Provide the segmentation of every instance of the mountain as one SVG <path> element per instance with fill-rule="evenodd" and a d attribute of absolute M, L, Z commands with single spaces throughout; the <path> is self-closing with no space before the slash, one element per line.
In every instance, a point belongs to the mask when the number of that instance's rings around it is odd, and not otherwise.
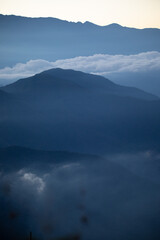
<path fill-rule="evenodd" d="M 103 77 L 98 75 L 90 74 L 79 71 L 69 70 L 65 70 L 59 68 L 51 69 L 35 75 L 32 77 L 22 79 L 14 83 L 2 88 L 5 92 L 14 94 L 18 94 L 27 96 L 28 93 L 30 98 L 34 89 L 33 97 L 39 94 L 45 94 L 47 90 L 47 94 L 57 93 L 57 91 L 63 92 L 64 94 L 69 91 L 73 92 L 74 91 L 81 91 L 85 90 L 94 92 L 94 94 L 104 94 L 123 96 L 127 96 L 147 100 L 158 100 L 158 98 L 154 95 L 147 93 L 136 88 L 130 87 L 126 87 L 115 84 L 109 80 Z"/>
<path fill-rule="evenodd" d="M 64 21 L 54 18 L 30 18 L 11 15 L 8 16 L 4 15 L 0 15 L 0 29 L 1 33 L 0 56 L 0 67 L 11 66 L 20 62 L 25 62 L 31 59 L 43 59 L 51 61 L 54 61 L 58 59 L 64 59 L 79 56 L 87 56 L 99 53 L 104 54 L 133 54 L 148 51 L 160 51 L 159 41 L 160 42 L 160 29 L 139 29 L 123 27 L 117 24 L 113 24 L 105 26 L 99 26 L 86 21 L 85 23 L 77 22 L 78 23 Z"/>
<path fill-rule="evenodd" d="M 160 103 L 159 99 L 138 89 L 120 86 L 103 77 L 72 70 L 52 69 L 16 82 L 0 89 L 0 214 L 0 235 L 2 239 L 27 239 L 31 230 L 35 239 L 82 239 L 86 240 L 109 239 L 128 239 L 132 240 L 136 239 L 141 240 L 159 239 L 159 204 L 160 196 L 159 185 L 160 181 L 159 174 L 160 110 Z M 11 230 L 7 231 L 9 225 Z"/>
<path fill-rule="evenodd" d="M 123 72 L 107 74 L 107 78 L 108 76 L 113 82 L 126 86 L 135 87 L 147 92 L 151 93 L 160 97 L 160 70 L 147 70 L 149 71 L 137 72 Z"/>
<path fill-rule="evenodd" d="M 28 78 L 19 80 L 17 82 L 0 89 L 10 96 L 7 100 L 0 103 L 0 110 L 2 114 L 0 117 L 0 146 L 5 147 L 15 145 L 46 150 L 71 151 L 85 153 L 96 153 L 103 154 L 108 152 L 140 150 L 159 150 L 160 130 L 159 122 L 160 114 L 160 101 L 155 97 L 136 89 L 123 87 L 115 84 L 103 77 L 99 76 L 71 70 L 52 69 Z M 8 100 L 11 96 L 13 100 Z"/>
<path fill-rule="evenodd" d="M 0 91 L 0 100 L 2 101 L 6 99 L 7 99 L 9 94 L 8 94 L 5 92 L 1 90 Z"/>
<path fill-rule="evenodd" d="M 0 164 L 1 170 L 8 171 L 15 171 L 24 168 L 30 167 L 30 168 L 42 171 L 46 171 L 50 170 L 50 165 L 64 164 L 68 164 L 75 163 L 80 161 L 82 163 L 86 161 L 100 161 L 101 157 L 94 155 L 76 153 L 72 152 L 58 151 L 47 151 L 32 149 L 16 146 L 12 146 L 10 147 L 4 148 L 0 148 Z"/>

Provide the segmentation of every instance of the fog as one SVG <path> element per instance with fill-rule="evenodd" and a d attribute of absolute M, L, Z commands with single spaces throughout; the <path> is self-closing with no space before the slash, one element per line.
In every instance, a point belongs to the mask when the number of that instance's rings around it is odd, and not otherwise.
<path fill-rule="evenodd" d="M 1 161 L 0 186 L 0 225 L 1 239 L 29 239 L 29 233 L 32 232 L 33 239 L 44 239 L 48 240 L 61 239 L 82 239 L 86 240 L 127 239 L 137 239 L 142 240 L 159 239 L 160 235 L 159 229 L 160 219 L 160 209 L 159 205 L 160 197 L 160 186 L 159 167 L 160 154 L 148 151 L 146 152 L 127 154 L 111 154 L 107 156 L 94 158 L 93 156 L 89 159 L 73 159 L 59 162 L 49 161 L 45 163 L 39 162 L 34 163 L 29 161 L 24 163 L 23 166 L 14 165 L 13 160 L 13 168 L 7 166 L 5 162 Z"/>
<path fill-rule="evenodd" d="M 18 63 L 12 67 L 7 67 L 0 69 L 0 85 L 6 85 L 16 81 L 17 79 L 28 77 L 46 70 L 53 68 L 58 68 L 79 70 L 84 72 L 96 74 L 105 76 L 110 78 L 114 80 L 116 74 L 118 75 L 116 79 L 118 79 L 120 83 L 124 79 L 120 75 L 126 73 L 131 75 L 134 73 L 140 73 L 144 74 L 149 72 L 160 71 L 160 52 L 154 51 L 148 52 L 142 52 L 138 54 L 126 55 L 121 55 L 97 54 L 90 56 L 78 56 L 74 58 L 57 60 L 58 61 L 48 61 L 41 59 L 31 60 L 24 63 Z M 127 80 L 130 81 L 130 79 L 128 76 Z"/>

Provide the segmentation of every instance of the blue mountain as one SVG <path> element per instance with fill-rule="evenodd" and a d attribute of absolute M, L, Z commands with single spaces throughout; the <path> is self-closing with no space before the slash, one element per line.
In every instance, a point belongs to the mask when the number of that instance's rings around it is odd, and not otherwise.
<path fill-rule="evenodd" d="M 158 98 L 137 89 L 119 86 L 113 83 L 104 77 L 71 70 L 52 69 L 26 79 L 22 79 L 12 84 L 2 88 L 3 93 L 10 95 L 6 100 L 1 101 L 0 108 L 1 113 L 0 122 L 0 133 L 2 137 L 0 141 L 0 146 L 5 147 L 15 145 L 46 150 L 51 150 L 70 151 L 86 153 L 103 153 L 120 151 L 145 150 L 151 149 L 155 150 L 159 149 L 160 133 L 159 121 L 160 119 L 160 103 Z"/>
<path fill-rule="evenodd" d="M 78 56 L 86 56 L 100 53 L 105 54 L 133 54 L 148 51 L 160 51 L 160 29 L 139 29 L 123 27 L 117 24 L 112 24 L 105 26 L 99 26 L 89 22 L 82 23 L 80 22 L 75 23 L 61 20 L 54 18 L 30 18 L 11 15 L 8 16 L 4 15 L 0 15 L 0 22 L 1 40 L 0 49 L 0 67 L 11 66 L 19 62 L 25 62 L 31 59 L 44 59 L 52 61 Z"/>

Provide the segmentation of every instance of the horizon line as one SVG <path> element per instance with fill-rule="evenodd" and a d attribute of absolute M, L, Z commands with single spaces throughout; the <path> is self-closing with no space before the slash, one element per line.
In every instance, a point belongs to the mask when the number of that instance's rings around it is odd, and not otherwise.
<path fill-rule="evenodd" d="M 59 18 L 51 16 L 46 17 L 46 16 L 44 17 L 43 15 L 42 17 L 40 16 L 36 17 L 38 16 L 34 17 L 30 16 L 17 15 L 13 14 L 6 14 L 0 13 L 0 15 L 5 16 L 11 16 L 24 18 L 37 19 L 54 19 L 70 23 L 72 23 L 79 24 L 77 23 L 84 24 L 88 24 L 86 23 L 90 24 L 100 27 L 105 27 L 113 25 L 118 26 L 124 28 L 139 29 L 141 30 L 146 29 L 156 29 L 160 30 L 160 26 L 159 28 L 157 27 L 146 27 L 142 28 L 134 27 L 124 26 L 118 23 L 113 22 L 106 25 L 100 25 L 93 22 L 87 20 L 83 22 L 81 21 L 71 21 L 64 19 Z"/>

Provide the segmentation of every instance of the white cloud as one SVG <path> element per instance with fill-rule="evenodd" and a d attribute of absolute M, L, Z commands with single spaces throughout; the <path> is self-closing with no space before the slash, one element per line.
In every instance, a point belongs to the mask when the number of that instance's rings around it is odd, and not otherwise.
<path fill-rule="evenodd" d="M 1 85 L 10 83 L 22 78 L 28 77 L 48 69 L 55 68 L 59 67 L 65 69 L 71 69 L 78 70 L 90 73 L 104 75 L 121 72 L 139 72 L 155 70 L 160 70 L 160 52 L 152 51 L 154 52 L 147 52 L 141 53 L 134 55 L 119 55 L 97 54 L 92 56 L 84 57 L 79 56 L 74 58 L 62 60 L 58 60 L 54 62 L 50 62 L 45 60 L 40 59 L 36 60 L 31 60 L 24 64 L 20 63 L 16 64 L 13 68 L 7 67 L 0 70 L 0 83 Z"/>
<path fill-rule="evenodd" d="M 34 174 L 29 172 L 30 173 L 24 173 L 24 176 L 23 174 L 22 179 L 30 184 L 32 184 L 34 187 L 35 185 L 35 187 L 39 193 L 43 191 L 45 186 L 45 184 L 42 178 L 39 177 Z"/>

